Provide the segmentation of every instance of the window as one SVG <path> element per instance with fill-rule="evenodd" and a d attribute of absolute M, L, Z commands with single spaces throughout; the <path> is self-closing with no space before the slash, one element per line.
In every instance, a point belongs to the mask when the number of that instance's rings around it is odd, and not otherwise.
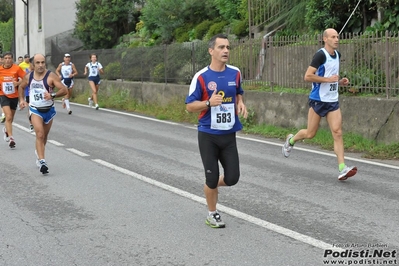
<path fill-rule="evenodd" d="M 42 29 L 42 1 L 40 0 L 38 0 L 38 30 L 41 31 Z"/>
<path fill-rule="evenodd" d="M 27 35 L 28 27 L 28 8 L 26 4 L 24 4 L 24 34 Z"/>

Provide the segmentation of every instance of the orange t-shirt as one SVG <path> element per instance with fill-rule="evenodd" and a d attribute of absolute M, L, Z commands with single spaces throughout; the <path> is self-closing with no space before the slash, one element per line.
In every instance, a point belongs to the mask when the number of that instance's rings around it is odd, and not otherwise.
<path fill-rule="evenodd" d="M 18 81 L 20 77 L 21 79 L 25 76 L 26 72 L 21 69 L 18 65 L 14 64 L 9 68 L 4 68 L 4 65 L 0 66 L 0 96 L 4 95 L 8 97 L 9 98 L 18 98 L 18 87 L 14 87 L 14 81 Z"/>

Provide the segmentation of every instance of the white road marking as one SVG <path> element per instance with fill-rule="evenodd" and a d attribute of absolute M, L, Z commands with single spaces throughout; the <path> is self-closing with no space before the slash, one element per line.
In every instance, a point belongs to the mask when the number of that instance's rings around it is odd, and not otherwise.
<path fill-rule="evenodd" d="M 379 162 L 376 162 L 368 160 L 356 158 L 348 156 L 345 155 L 345 160 L 349 160 L 366 164 L 379 166 L 383 167 L 388 168 L 399 170 L 399 166 L 392 165 Z M 282 147 L 283 143 L 278 143 L 265 140 L 258 139 L 247 137 L 237 135 L 237 138 L 252 141 L 266 144 L 276 146 Z M 317 154 L 336 158 L 336 155 L 332 153 L 329 153 L 310 149 L 298 147 L 296 145 L 295 150 L 299 150 L 315 154 Z M 190 126 L 184 126 L 184 127 L 197 130 L 197 128 L 194 124 L 194 127 Z"/>
<path fill-rule="evenodd" d="M 232 216 L 239 218 L 256 225 L 302 242 L 321 249 L 332 249 L 338 251 L 344 251 L 344 249 L 338 248 L 332 245 L 308 236 L 277 225 L 233 209 L 220 204 L 218 204 L 218 209 Z M 152 179 L 131 171 L 107 162 L 100 159 L 93 159 L 93 161 L 99 164 L 119 172 L 163 189 L 194 201 L 204 205 L 206 205 L 206 200 L 203 198 L 182 190 L 163 183 Z"/>
<path fill-rule="evenodd" d="M 345 250 L 311 237 L 260 219 L 238 211 L 220 204 L 218 204 L 218 209 L 232 216 L 239 218 L 256 225 L 302 242 L 321 249 L 331 249 L 339 251 L 343 251 Z M 203 198 L 190 193 L 168 185 L 123 168 L 120 167 L 99 159 L 93 159 L 93 161 L 104 166 L 158 187 L 184 197 L 197 202 L 206 206 L 206 200 Z M 172 125 L 181 125 L 181 124 L 133 114 L 117 111 L 102 108 L 101 110 L 113 113 L 129 116 Z M 383 167 L 395 169 L 399 169 L 399 167 L 392 165 L 376 162 L 361 159 L 345 156 L 346 159 L 372 165 L 377 165 Z M 283 144 L 236 135 L 238 138 L 276 146 L 280 146 Z M 335 157 L 335 154 L 329 153 L 298 147 L 294 149 L 326 156 Z M 68 149 L 68 150 L 81 156 L 90 156 L 75 149 Z M 49 142 L 57 146 L 65 146 L 63 144 L 53 140 L 49 140 Z M 27 132 L 31 132 L 27 128 L 14 123 L 15 126 Z M 197 130 L 197 126 L 184 126 L 184 127 Z M 73 103 L 76 105 L 87 106 L 85 105 Z"/>
<path fill-rule="evenodd" d="M 82 157 L 91 156 L 85 153 L 80 151 L 73 148 L 66 148 L 66 150 L 67 150 Z"/>
<path fill-rule="evenodd" d="M 391 165 L 378 162 L 351 157 L 347 156 L 345 156 L 345 160 L 349 160 L 367 164 L 379 166 L 399 170 L 399 166 Z M 337 156 L 335 155 L 336 154 L 319 151 L 303 148 L 299 147 L 295 147 L 295 150 L 299 150 L 311 153 L 316 154 L 333 157 L 335 158 Z M 262 140 L 246 137 L 238 136 L 237 134 L 237 138 L 263 143 L 270 145 L 272 145 L 282 147 L 283 143 L 280 144 L 278 143 Z"/>
<path fill-rule="evenodd" d="M 16 123 L 13 123 L 12 125 L 26 132 L 31 133 L 33 132 L 30 132 L 30 129 L 24 126 L 20 125 Z M 34 132 L 33 133 L 34 135 Z"/>
<path fill-rule="evenodd" d="M 65 145 L 61 143 L 54 140 L 49 140 L 47 141 L 57 146 L 63 146 Z"/>
<path fill-rule="evenodd" d="M 99 110 L 108 112 L 118 114 L 134 117 L 143 119 L 152 121 L 157 122 L 173 125 L 181 125 L 178 123 L 172 122 L 149 117 L 144 116 L 140 115 L 133 114 L 120 111 L 112 110 L 104 108 L 100 108 Z M 75 103 L 71 103 L 71 104 L 76 105 L 78 105 L 83 107 L 92 108 L 87 105 L 80 104 Z"/>

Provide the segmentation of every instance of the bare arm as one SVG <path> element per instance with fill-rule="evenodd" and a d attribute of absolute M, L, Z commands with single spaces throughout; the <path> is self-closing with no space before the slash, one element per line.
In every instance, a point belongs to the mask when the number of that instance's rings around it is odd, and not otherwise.
<path fill-rule="evenodd" d="M 78 72 L 74 64 L 72 66 L 72 77 L 73 77 L 79 74 L 78 73 Z"/>
<path fill-rule="evenodd" d="M 55 72 L 56 72 L 56 73 L 60 78 L 62 76 L 60 71 L 61 71 L 62 64 L 59 64 Z"/>
<path fill-rule="evenodd" d="M 86 76 L 88 69 L 87 65 L 86 67 L 85 65 L 84 72 L 85 77 Z"/>
<path fill-rule="evenodd" d="M 304 80 L 308 82 L 325 83 L 331 83 L 338 82 L 339 80 L 339 76 L 337 75 L 333 75 L 329 77 L 321 77 L 315 74 L 317 70 L 317 69 L 311 66 L 309 66 L 305 74 L 304 79 Z"/>
<path fill-rule="evenodd" d="M 201 111 L 209 109 L 210 108 L 206 105 L 206 101 L 196 101 L 186 104 L 186 110 L 189 112 L 201 112 Z"/>
<path fill-rule="evenodd" d="M 247 109 L 243 101 L 243 96 L 241 94 L 237 94 L 236 98 L 237 102 L 237 107 L 238 113 L 244 117 L 244 118 L 248 118 L 247 117 L 248 114 Z"/>
<path fill-rule="evenodd" d="M 206 105 L 206 101 L 196 101 L 186 104 L 186 110 L 189 112 L 201 112 L 201 111 L 209 109 L 210 108 Z M 209 97 L 210 105 L 211 107 L 220 105 L 222 102 L 222 96 L 216 93 L 216 90 L 214 90 L 214 91 L 210 98 Z"/>
<path fill-rule="evenodd" d="M 333 75 L 329 77 L 322 77 L 318 76 L 315 74 L 317 70 L 317 69 L 311 66 L 309 66 L 305 74 L 304 79 L 304 80 L 309 82 L 324 83 L 331 83 L 338 82 L 339 85 L 343 85 L 345 86 L 349 84 L 349 80 L 346 78 L 339 79 L 339 75 Z"/>
<path fill-rule="evenodd" d="M 25 75 L 20 84 L 18 89 L 19 99 L 19 103 L 20 109 L 22 109 L 28 105 L 25 100 L 25 96 L 24 94 L 25 88 L 28 84 L 29 80 L 29 75 Z"/>
<path fill-rule="evenodd" d="M 48 83 L 50 86 L 59 89 L 56 91 L 56 95 L 54 98 L 63 96 L 67 94 L 68 90 L 66 86 L 62 84 L 61 80 L 60 79 L 55 73 L 51 72 L 48 77 Z M 50 100 L 52 98 L 50 93 L 45 93 L 45 95 L 44 96 L 46 100 Z"/>

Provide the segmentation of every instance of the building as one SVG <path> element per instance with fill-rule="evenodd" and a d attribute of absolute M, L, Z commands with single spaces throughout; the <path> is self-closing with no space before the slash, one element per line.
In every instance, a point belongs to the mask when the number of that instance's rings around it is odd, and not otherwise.
<path fill-rule="evenodd" d="M 33 55 L 37 53 L 45 54 L 46 58 L 51 57 L 52 44 L 62 51 L 69 52 L 77 49 L 82 46 L 80 41 L 72 37 L 76 15 L 76 7 L 75 0 L 14 0 L 15 23 L 15 49 L 16 57 L 26 54 Z"/>

